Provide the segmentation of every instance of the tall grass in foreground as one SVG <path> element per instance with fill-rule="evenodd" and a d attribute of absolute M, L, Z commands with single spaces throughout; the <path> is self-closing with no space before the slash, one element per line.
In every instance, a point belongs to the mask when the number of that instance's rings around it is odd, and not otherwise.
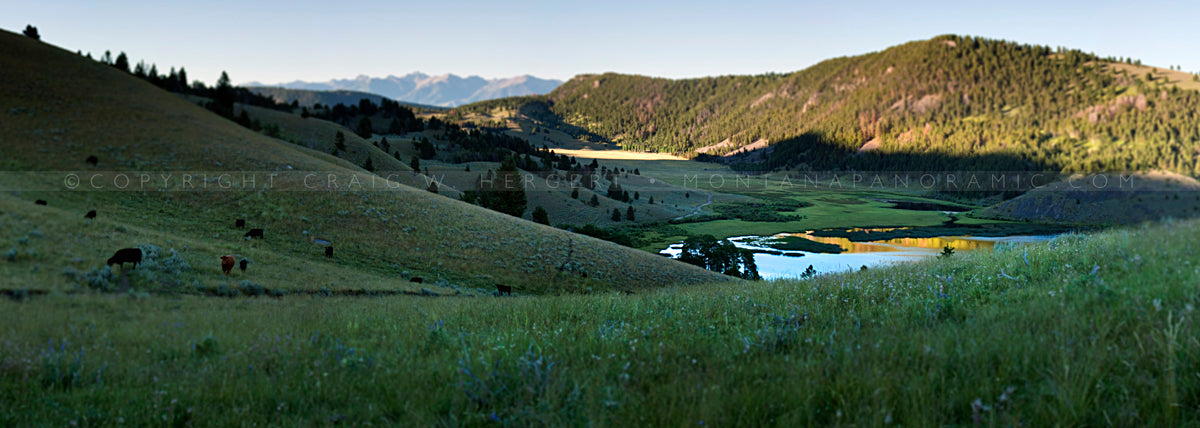
<path fill-rule="evenodd" d="M 0 306 L 0 425 L 50 424 L 289 425 L 335 422 L 428 425 L 885 425 L 1074 425 L 1167 426 L 1200 424 L 1200 352 L 1195 307 L 1200 304 L 1200 264 L 1193 244 L 1200 236 L 1200 222 L 1169 222 L 1162 225 L 1079 236 L 988 254 L 961 254 L 917 264 L 791 281 L 667 288 L 653 293 L 519 298 L 411 298 L 322 299 L 309 297 L 221 299 L 188 296 L 137 298 L 110 295 L 54 296 Z"/>

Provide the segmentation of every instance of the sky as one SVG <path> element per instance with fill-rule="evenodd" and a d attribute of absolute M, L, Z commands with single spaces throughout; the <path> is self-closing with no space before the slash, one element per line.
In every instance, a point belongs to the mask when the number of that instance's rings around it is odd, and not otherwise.
<path fill-rule="evenodd" d="M 798 71 L 826 59 L 878 51 L 910 41 L 928 39 L 941 34 L 973 35 L 1055 47 L 1063 46 L 1104 56 L 1131 57 L 1158 67 L 1181 66 L 1184 71 L 1200 72 L 1200 1 L 927 1 L 763 1 L 715 2 L 693 1 L 438 1 L 182 1 L 170 0 L 56 1 L 0 0 L 0 28 L 17 33 L 34 24 L 45 42 L 98 57 L 105 51 L 126 52 L 133 64 L 141 60 L 156 64 L 160 72 L 183 65 L 191 79 L 213 84 L 224 69 L 235 84 L 343 79 L 363 75 L 380 77 L 420 71 L 433 76 L 448 73 L 500 78 L 527 74 L 564 80 L 578 74 L 616 72 L 674 78 Z"/>

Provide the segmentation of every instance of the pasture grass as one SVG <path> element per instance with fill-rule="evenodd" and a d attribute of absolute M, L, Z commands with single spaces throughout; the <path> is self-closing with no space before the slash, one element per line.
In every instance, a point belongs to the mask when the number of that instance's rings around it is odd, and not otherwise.
<path fill-rule="evenodd" d="M 0 305 L 0 425 L 48 424 L 284 425 L 337 423 L 427 425 L 910 425 L 1052 425 L 1178 426 L 1200 423 L 1200 354 L 1195 307 L 1200 304 L 1200 261 L 1194 256 L 1200 223 L 1190 220 L 1076 236 L 992 253 L 956 254 L 948 258 L 804 280 L 726 283 L 621 293 L 507 298 L 217 298 L 97 294 L 53 295 Z"/>

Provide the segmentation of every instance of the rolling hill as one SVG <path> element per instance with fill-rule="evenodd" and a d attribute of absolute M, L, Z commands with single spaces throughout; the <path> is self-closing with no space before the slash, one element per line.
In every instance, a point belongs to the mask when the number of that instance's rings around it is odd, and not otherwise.
<path fill-rule="evenodd" d="M 1101 58 L 1083 52 L 966 36 L 941 36 L 863 55 L 831 59 L 795 73 L 674 80 L 622 74 L 580 75 L 546 95 L 479 103 L 460 109 L 467 112 L 500 109 L 516 110 L 547 127 L 597 135 L 618 142 L 627 150 L 670 152 L 721 160 L 749 169 L 773 169 L 1004 170 L 1121 171 L 1159 169 L 1188 174 L 1200 174 L 1200 123 L 1195 106 L 1200 104 L 1200 94 L 1187 74 L 1141 66 L 1138 61 Z"/>
<path fill-rule="evenodd" d="M 511 217 L 375 176 L 353 163 L 312 148 L 304 139 L 314 137 L 313 148 L 323 149 L 331 125 L 298 123 L 282 132 L 300 145 L 247 130 L 196 105 L 192 99 L 171 94 L 126 73 L 47 44 L 8 32 L 0 32 L 0 209 L 5 225 L 0 240 L 22 242 L 37 251 L 20 252 L 19 263 L 4 264 L 6 285 L 36 289 L 71 289 L 75 286 L 62 269 L 95 270 L 115 249 L 147 243 L 176 250 L 194 269 L 183 282 L 207 288 L 230 281 L 220 274 L 216 260 L 220 254 L 245 254 L 256 261 L 242 278 L 284 289 L 410 289 L 409 278 L 422 277 L 437 294 L 492 289 L 494 283 L 512 284 L 520 293 L 566 293 L 722 281 L 729 279 L 673 260 Z M 244 217 L 250 227 L 265 228 L 267 239 L 248 242 L 233 220 Z M 360 157 L 374 153 L 367 143 L 348 139 Z M 319 242 L 333 242 L 336 258 L 325 258 Z M 98 210 L 97 220 L 85 222 L 83 212 Z M 164 180 L 162 186 L 139 181 L 142 176 Z M 89 178 L 72 186 L 69 177 Z M 122 186 L 121 176 L 138 184 Z"/>
<path fill-rule="evenodd" d="M 444 107 L 452 107 L 479 101 L 508 97 L 548 93 L 563 82 L 558 80 L 544 79 L 526 75 L 500 79 L 487 79 L 477 76 L 462 77 L 452 74 L 432 76 L 417 72 L 401 76 L 392 75 L 381 78 L 362 75 L 352 79 L 335 79 L 325 82 L 310 82 L 298 81 L 276 84 L 265 84 L 258 82 L 252 82 L 246 85 L 254 87 L 273 87 L 322 91 L 347 90 L 377 94 L 403 102 Z"/>

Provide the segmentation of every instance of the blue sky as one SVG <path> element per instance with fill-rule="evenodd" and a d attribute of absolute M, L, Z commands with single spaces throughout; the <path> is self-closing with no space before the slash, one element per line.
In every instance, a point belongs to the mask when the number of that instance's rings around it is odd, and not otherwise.
<path fill-rule="evenodd" d="M 1133 57 L 1155 66 L 1182 66 L 1185 71 L 1200 72 L 1200 2 L 1069 1 L 936 1 L 915 3 L 899 1 L 744 1 L 740 2 L 629 1 L 619 0 L 592 2 L 544 1 L 498 2 L 466 1 L 209 1 L 0 1 L 0 28 L 19 33 L 28 23 L 37 26 L 44 40 L 72 51 L 81 50 L 98 56 L 106 50 L 127 52 L 133 63 L 143 59 L 165 72 L 170 66 L 185 66 L 191 78 L 211 83 L 226 69 L 235 83 L 350 78 L 360 74 L 382 76 L 420 71 L 430 74 L 478 75 L 489 78 L 531 74 L 539 77 L 565 79 L 577 74 L 610 71 L 676 78 L 729 74 L 752 74 L 796 71 L 828 58 L 878 51 L 904 42 L 953 33 L 1080 49 L 1104 56 Z"/>

